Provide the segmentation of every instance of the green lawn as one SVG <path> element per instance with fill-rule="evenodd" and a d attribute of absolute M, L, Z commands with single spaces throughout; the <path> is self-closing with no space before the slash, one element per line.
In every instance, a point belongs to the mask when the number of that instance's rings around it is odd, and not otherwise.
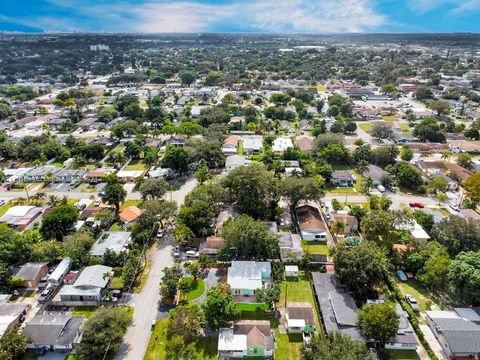
<path fill-rule="evenodd" d="M 367 132 L 370 132 L 372 127 L 371 123 L 361 123 L 363 124 L 359 124 L 358 127 L 363 130 Z"/>
<path fill-rule="evenodd" d="M 192 279 L 192 287 L 186 294 L 186 301 L 189 302 L 196 299 L 202 295 L 205 291 L 205 284 L 203 280 L 201 279 L 197 279 L 197 281 L 193 283 L 193 278 L 191 277 L 186 277 Z M 183 294 L 184 293 L 180 292 L 180 299 L 184 299 Z"/>
<path fill-rule="evenodd" d="M 0 207 L 0 216 L 2 216 L 13 206 L 12 204 L 13 198 L 10 202 Z"/>
<path fill-rule="evenodd" d="M 64 161 L 55 161 L 50 164 L 50 165 L 55 167 L 58 168 L 62 168 L 64 167 L 63 162 Z"/>
<path fill-rule="evenodd" d="M 111 152 L 112 153 L 116 153 L 123 152 L 124 148 L 124 146 L 120 145 L 118 145 L 112 149 Z"/>
<path fill-rule="evenodd" d="M 87 318 L 91 316 L 98 308 L 99 307 L 93 306 L 76 306 L 72 312 L 72 316 L 82 316 Z"/>
<path fill-rule="evenodd" d="M 323 254 L 327 255 L 329 254 L 329 250 L 328 245 L 322 242 L 314 242 L 302 240 L 302 247 L 304 251 L 308 251 L 312 254 Z"/>
<path fill-rule="evenodd" d="M 166 359 L 167 332 L 168 318 L 158 320 L 152 332 L 144 360 L 162 360 Z M 217 353 L 218 337 L 202 337 L 195 343 L 195 349 L 201 353 L 201 358 L 205 360 L 213 360 L 217 359 Z"/>
<path fill-rule="evenodd" d="M 123 269 L 121 268 L 116 268 L 112 271 L 114 271 L 114 275 L 111 281 L 110 288 L 111 289 L 122 289 L 124 288 L 124 284 L 122 276 Z"/>
<path fill-rule="evenodd" d="M 354 187 L 331 187 L 327 186 L 326 189 L 325 188 L 327 194 L 337 194 L 341 195 L 350 194 L 355 195 L 353 194 L 358 194 L 358 193 Z"/>
<path fill-rule="evenodd" d="M 82 189 L 81 190 L 82 193 L 93 193 L 97 191 L 97 190 L 96 186 L 88 186 Z"/>
<path fill-rule="evenodd" d="M 424 312 L 429 309 L 434 302 L 430 297 L 431 296 L 428 290 L 421 285 L 418 281 L 414 280 L 409 280 L 406 282 L 402 282 L 397 279 L 397 283 L 401 291 L 404 295 L 407 294 L 413 295 L 416 299 L 419 305 L 420 311 Z"/>
<path fill-rule="evenodd" d="M 415 360 L 420 359 L 416 351 L 412 350 L 386 350 L 389 355 L 390 359 L 395 360 Z"/>
<path fill-rule="evenodd" d="M 121 224 L 119 224 L 115 222 L 116 223 L 113 223 L 109 229 L 109 231 L 123 231 L 122 227 L 119 225 Z"/>
<path fill-rule="evenodd" d="M 396 117 L 394 116 L 383 116 L 383 120 L 387 122 L 392 122 L 396 121 Z"/>
<path fill-rule="evenodd" d="M 399 126 L 403 133 L 407 135 L 410 135 L 412 133 L 411 129 L 409 125 L 405 123 L 400 123 Z"/>
<path fill-rule="evenodd" d="M 126 166 L 125 170 L 141 170 L 143 171 L 147 169 L 147 166 L 144 164 L 139 160 L 133 160 Z"/>
<path fill-rule="evenodd" d="M 295 360 L 301 358 L 300 353 L 301 346 L 303 343 L 302 334 L 291 334 L 281 333 L 277 330 L 275 331 L 276 339 L 275 360 Z"/>
<path fill-rule="evenodd" d="M 268 305 L 266 304 L 262 304 L 242 303 L 236 303 L 236 307 L 237 311 L 247 312 L 264 311 L 268 310 Z"/>
<path fill-rule="evenodd" d="M 131 199 L 127 200 L 120 206 L 120 211 L 124 210 L 126 207 L 131 206 L 135 206 L 139 207 L 142 203 L 142 200 L 138 200 Z"/>
<path fill-rule="evenodd" d="M 324 92 L 326 91 L 326 87 L 322 84 L 321 83 L 317 83 L 317 92 Z"/>

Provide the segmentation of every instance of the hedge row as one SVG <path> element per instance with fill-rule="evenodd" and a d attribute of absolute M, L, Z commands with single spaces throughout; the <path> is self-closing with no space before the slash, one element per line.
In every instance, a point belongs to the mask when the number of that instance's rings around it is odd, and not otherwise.
<path fill-rule="evenodd" d="M 426 350 L 431 360 L 440 360 L 435 353 L 434 353 L 419 326 L 418 321 L 416 315 L 411 307 L 404 298 L 395 281 L 391 275 L 387 275 L 387 284 L 390 290 L 403 309 L 408 314 L 410 322 L 419 340 Z"/>

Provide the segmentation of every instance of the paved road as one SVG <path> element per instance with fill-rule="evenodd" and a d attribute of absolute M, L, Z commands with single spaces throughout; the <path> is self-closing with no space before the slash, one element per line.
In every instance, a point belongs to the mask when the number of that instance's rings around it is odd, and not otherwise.
<path fill-rule="evenodd" d="M 167 233 L 165 237 L 151 255 L 152 263 L 146 282 L 140 294 L 133 295 L 132 302 L 134 309 L 133 325 L 128 330 L 125 336 L 123 346 L 115 358 L 115 360 L 142 360 L 146 352 L 151 333 L 151 325 L 153 321 L 157 320 L 158 310 L 160 302 L 160 282 L 164 268 L 172 266 L 174 263 L 171 253 L 173 241 L 170 233 Z M 189 178 L 180 189 L 166 195 L 166 199 L 176 201 L 180 207 L 184 202 L 185 197 L 190 191 L 194 189 L 197 183 L 195 178 Z"/>

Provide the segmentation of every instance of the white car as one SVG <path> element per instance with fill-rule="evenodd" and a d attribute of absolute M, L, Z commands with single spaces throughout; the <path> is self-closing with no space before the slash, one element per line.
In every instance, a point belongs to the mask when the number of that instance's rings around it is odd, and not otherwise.
<path fill-rule="evenodd" d="M 459 212 L 460 209 L 459 208 L 455 203 L 450 203 L 449 206 L 451 209 L 457 212 Z"/>
<path fill-rule="evenodd" d="M 378 186 L 377 184 L 377 188 L 381 193 L 385 192 L 385 188 L 384 186 L 379 184 Z"/>
<path fill-rule="evenodd" d="M 188 252 L 187 250 L 185 254 L 187 258 L 197 258 L 199 257 L 199 253 L 198 251 L 190 250 Z"/>

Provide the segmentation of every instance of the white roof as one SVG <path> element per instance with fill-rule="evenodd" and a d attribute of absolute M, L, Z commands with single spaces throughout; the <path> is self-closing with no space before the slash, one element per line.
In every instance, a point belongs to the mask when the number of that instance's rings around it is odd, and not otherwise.
<path fill-rule="evenodd" d="M 67 275 L 66 274 L 70 269 L 72 262 L 70 258 L 66 257 L 61 261 L 49 277 L 49 282 L 59 282 L 63 276 Z"/>
<path fill-rule="evenodd" d="M 458 319 L 460 318 L 456 312 L 452 311 L 426 311 L 426 314 L 432 319 Z"/>
<path fill-rule="evenodd" d="M 285 266 L 285 272 L 298 272 L 298 266 L 292 265 L 289 265 Z"/>
<path fill-rule="evenodd" d="M 474 322 L 480 322 L 480 315 L 474 310 L 470 308 L 454 308 L 455 312 L 462 318 L 469 321 Z"/>
<path fill-rule="evenodd" d="M 8 211 L 4 214 L 7 215 L 19 217 L 22 217 L 27 215 L 29 211 L 30 211 L 36 207 L 34 206 L 14 206 L 7 210 Z"/>
<path fill-rule="evenodd" d="M 109 280 L 110 279 L 103 274 L 112 272 L 113 268 L 108 266 L 100 265 L 94 265 L 92 266 L 85 267 L 75 282 L 73 286 L 76 287 L 88 287 L 105 288 Z"/>
<path fill-rule="evenodd" d="M 122 170 L 117 172 L 117 177 L 121 178 L 124 177 L 133 177 L 133 178 L 137 177 L 142 176 L 144 172 L 140 170 Z"/>
<path fill-rule="evenodd" d="M 232 289 L 249 289 L 254 290 L 258 289 L 262 287 L 262 272 L 271 272 L 271 267 L 269 262 L 241 261 L 232 261 L 232 265 L 228 270 L 227 281 Z"/>
<path fill-rule="evenodd" d="M 233 333 L 233 329 L 222 328 L 219 332 L 218 345 L 218 351 L 244 351 L 247 347 L 247 335 L 241 335 L 237 334 L 237 335 Z"/>
<path fill-rule="evenodd" d="M 275 139 L 272 145 L 273 151 L 283 151 L 289 148 L 292 148 L 293 146 L 292 140 L 290 138 L 286 137 L 281 137 L 276 139 Z"/>
<path fill-rule="evenodd" d="M 304 319 L 287 319 L 287 327 L 304 328 L 306 325 L 306 323 Z"/>

